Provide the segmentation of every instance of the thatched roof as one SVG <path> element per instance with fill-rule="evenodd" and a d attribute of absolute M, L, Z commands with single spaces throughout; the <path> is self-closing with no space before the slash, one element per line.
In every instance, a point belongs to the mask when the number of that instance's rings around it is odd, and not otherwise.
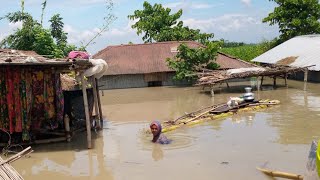
<path fill-rule="evenodd" d="M 306 67 L 300 68 L 295 67 L 279 66 L 276 66 L 272 67 L 265 67 L 245 68 L 215 71 L 209 71 L 196 74 L 198 75 L 198 80 L 196 84 L 197 85 L 213 85 L 217 83 L 232 79 L 245 78 L 251 77 L 266 76 L 278 76 L 286 74 L 290 74 L 296 72 L 302 71 L 306 69 Z"/>
<path fill-rule="evenodd" d="M 3 66 L 27 66 L 48 67 L 52 67 L 57 68 L 61 70 L 69 70 L 73 69 L 84 70 L 92 66 L 92 65 L 88 60 L 84 60 L 76 59 L 78 60 L 62 59 L 51 59 L 47 57 L 42 56 L 33 51 L 27 51 L 8 49 L 0 49 L 0 67 Z"/>

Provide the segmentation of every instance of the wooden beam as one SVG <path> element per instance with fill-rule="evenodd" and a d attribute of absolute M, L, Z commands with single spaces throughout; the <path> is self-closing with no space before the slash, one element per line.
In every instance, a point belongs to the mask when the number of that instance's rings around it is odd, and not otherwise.
<path fill-rule="evenodd" d="M 86 81 L 85 81 L 83 72 L 81 72 L 80 77 L 81 75 L 81 80 L 83 96 L 84 105 L 86 120 L 87 137 L 87 143 L 88 149 L 91 149 L 92 148 L 91 135 L 91 126 L 89 114 L 88 100 L 87 96 L 86 85 Z"/>
<path fill-rule="evenodd" d="M 67 142 L 70 142 L 71 140 L 70 125 L 70 119 L 68 115 L 66 114 L 65 113 L 64 119 L 65 133 L 66 138 Z"/>
<path fill-rule="evenodd" d="M 227 86 L 227 88 L 231 88 L 230 87 L 227 81 L 225 81 L 225 82 Z"/>
<path fill-rule="evenodd" d="M 214 86 L 213 84 L 210 88 L 210 92 L 212 97 L 214 97 Z"/>
<path fill-rule="evenodd" d="M 97 91 L 96 84 L 96 80 L 94 76 L 92 76 L 91 79 L 93 89 L 94 103 L 94 107 L 96 116 L 95 120 L 97 127 L 97 129 L 101 129 L 100 116 L 98 102 Z"/>
<path fill-rule="evenodd" d="M 95 78 L 97 92 L 98 102 L 99 111 L 100 119 L 100 124 L 103 129 L 103 116 L 101 104 L 101 100 L 99 91 L 99 87 L 98 80 Z"/>
<path fill-rule="evenodd" d="M 304 71 L 304 91 L 308 90 L 307 89 L 308 75 L 308 70 L 307 67 Z"/>
<path fill-rule="evenodd" d="M 274 171 L 266 169 L 260 168 L 256 168 L 260 171 L 269 176 L 273 177 L 277 177 L 290 179 L 297 180 L 303 180 L 303 176 L 301 175 L 290 173 L 278 171 Z"/>
<path fill-rule="evenodd" d="M 288 75 L 289 74 L 285 73 L 285 86 L 288 86 L 287 81 Z"/>
<path fill-rule="evenodd" d="M 259 80 L 259 76 L 256 77 L 256 82 L 257 90 L 260 91 L 260 85 Z"/>

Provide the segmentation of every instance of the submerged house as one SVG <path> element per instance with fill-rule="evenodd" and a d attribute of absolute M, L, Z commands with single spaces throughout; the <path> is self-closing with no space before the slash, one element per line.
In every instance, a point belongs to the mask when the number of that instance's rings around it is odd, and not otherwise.
<path fill-rule="evenodd" d="M 9 134 L 15 136 L 15 143 L 28 142 L 33 142 L 36 138 L 35 136 L 43 130 L 54 130 L 62 126 L 63 129 L 64 119 L 64 100 L 60 75 L 63 72 L 69 72 L 72 70 L 83 71 L 93 66 L 89 61 L 79 60 L 70 61 L 53 59 L 49 59 L 39 55 L 32 51 L 25 51 L 5 49 L 0 49 L 0 127 L 1 131 L 0 136 L 0 142 L 7 142 L 6 140 Z"/>
<path fill-rule="evenodd" d="M 305 35 L 303 36 L 298 36 L 291 39 L 279 45 L 257 57 L 252 60 L 254 62 L 258 62 L 262 64 L 268 64 L 285 65 L 293 67 L 308 67 L 309 72 L 307 75 L 308 81 L 320 82 L 320 50 L 319 52 L 320 46 L 320 35 Z M 300 80 L 304 79 L 304 72 L 300 72 L 289 76 L 292 78 Z"/>
<path fill-rule="evenodd" d="M 183 42 L 191 48 L 195 48 L 204 46 L 198 42 L 188 41 L 181 42 L 175 41 L 170 42 L 162 42 L 146 44 L 119 45 L 115 46 L 109 46 L 96 54 L 92 57 L 106 60 L 108 64 L 109 68 L 105 76 L 100 79 L 100 85 L 104 85 L 103 89 L 132 88 L 156 86 L 190 85 L 190 82 L 184 81 L 178 81 L 172 80 L 176 72 L 167 66 L 166 59 L 175 57 L 178 51 L 177 48 Z M 216 62 L 220 65 L 220 69 L 227 69 L 247 67 L 253 67 L 253 64 L 240 60 L 225 54 L 219 53 L 217 57 Z"/>

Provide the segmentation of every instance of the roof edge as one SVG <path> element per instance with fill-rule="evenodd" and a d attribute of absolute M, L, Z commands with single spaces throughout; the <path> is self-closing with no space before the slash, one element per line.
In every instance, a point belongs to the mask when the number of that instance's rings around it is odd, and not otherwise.
<path fill-rule="evenodd" d="M 217 53 L 228 57 L 242 62 L 246 64 L 252 65 L 257 67 L 261 67 L 257 65 L 256 64 L 245 61 L 241 59 L 235 57 L 231 55 L 226 54 L 226 53 L 219 52 Z"/>
<path fill-rule="evenodd" d="M 94 57 L 99 55 L 106 50 L 112 48 L 120 47 L 131 46 L 144 46 L 158 44 L 163 44 L 180 43 L 189 43 L 199 45 L 200 47 L 204 47 L 206 46 L 198 42 L 194 41 L 166 41 L 164 42 L 160 42 L 148 43 L 132 44 L 128 44 L 112 45 L 108 46 L 103 49 L 99 51 L 95 54 L 92 56 Z"/>

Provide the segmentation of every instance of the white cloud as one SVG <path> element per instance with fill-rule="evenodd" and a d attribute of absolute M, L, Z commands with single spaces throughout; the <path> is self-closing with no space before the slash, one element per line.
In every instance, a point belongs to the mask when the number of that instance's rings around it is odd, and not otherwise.
<path fill-rule="evenodd" d="M 171 3 L 165 4 L 162 6 L 169 8 L 177 8 L 183 5 L 183 2 L 174 2 L 176 3 Z"/>
<path fill-rule="evenodd" d="M 165 7 L 167 7 L 174 10 L 183 9 L 183 10 L 196 9 L 207 9 L 223 5 L 223 3 L 213 4 L 201 3 L 193 2 L 189 0 L 182 0 L 184 1 L 170 3 L 162 5 Z"/>
<path fill-rule="evenodd" d="M 251 6 L 251 0 L 240 0 L 241 2 L 247 6 Z"/>
<path fill-rule="evenodd" d="M 131 27 L 131 25 L 135 22 L 133 21 L 129 21 L 127 25 L 123 28 L 122 29 L 118 28 L 112 28 L 109 30 L 103 33 L 99 37 L 94 40 L 95 43 L 91 45 L 86 49 L 93 54 L 109 45 L 126 44 L 130 41 L 132 42 L 141 43 L 141 39 Z M 80 46 L 80 45 L 88 43 L 100 30 L 99 28 L 94 28 L 86 30 L 80 31 L 77 30 L 70 25 L 66 24 L 64 29 L 68 34 L 68 42 L 75 45 Z"/>
<path fill-rule="evenodd" d="M 204 31 L 209 31 L 215 29 L 223 32 L 227 32 L 241 29 L 242 28 L 246 27 L 249 25 L 254 25 L 261 24 L 261 21 L 252 17 L 246 15 L 238 14 L 228 14 L 216 18 L 212 18 L 204 20 L 197 20 L 192 18 L 184 20 L 184 24 L 191 27 L 191 28 L 195 28 L 200 29 Z"/>
<path fill-rule="evenodd" d="M 65 4 L 72 5 L 73 3 L 73 6 L 84 5 L 88 5 L 101 4 L 106 2 L 106 0 L 70 0 L 66 1 L 54 2 L 55 3 L 59 3 L 59 5 L 63 4 L 64 6 Z M 31 5 L 36 5 L 38 6 L 42 4 L 43 2 L 43 0 L 29 0 L 24 2 L 26 6 Z M 47 1 L 47 3 L 52 3 L 49 1 Z"/>
<path fill-rule="evenodd" d="M 19 22 L 15 23 L 8 23 L 7 25 L 0 29 L 0 41 L 1 41 L 11 33 L 18 29 L 19 28 L 23 27 L 22 26 L 22 22 Z"/>
<path fill-rule="evenodd" d="M 13 23 L 9 23 L 9 29 L 10 31 L 15 30 L 19 28 L 22 28 L 22 23 L 20 20 L 19 22 Z"/>
<path fill-rule="evenodd" d="M 192 28 L 200 29 L 203 32 L 210 33 L 214 33 L 216 38 L 220 39 L 221 38 L 228 40 L 234 41 L 253 42 L 259 42 L 263 39 L 270 39 L 275 37 L 278 35 L 278 31 L 277 27 L 271 27 L 267 25 L 262 23 L 260 18 L 247 15 L 243 14 L 227 14 L 222 16 L 208 19 L 197 19 L 191 18 L 183 20 L 184 24 Z"/>

